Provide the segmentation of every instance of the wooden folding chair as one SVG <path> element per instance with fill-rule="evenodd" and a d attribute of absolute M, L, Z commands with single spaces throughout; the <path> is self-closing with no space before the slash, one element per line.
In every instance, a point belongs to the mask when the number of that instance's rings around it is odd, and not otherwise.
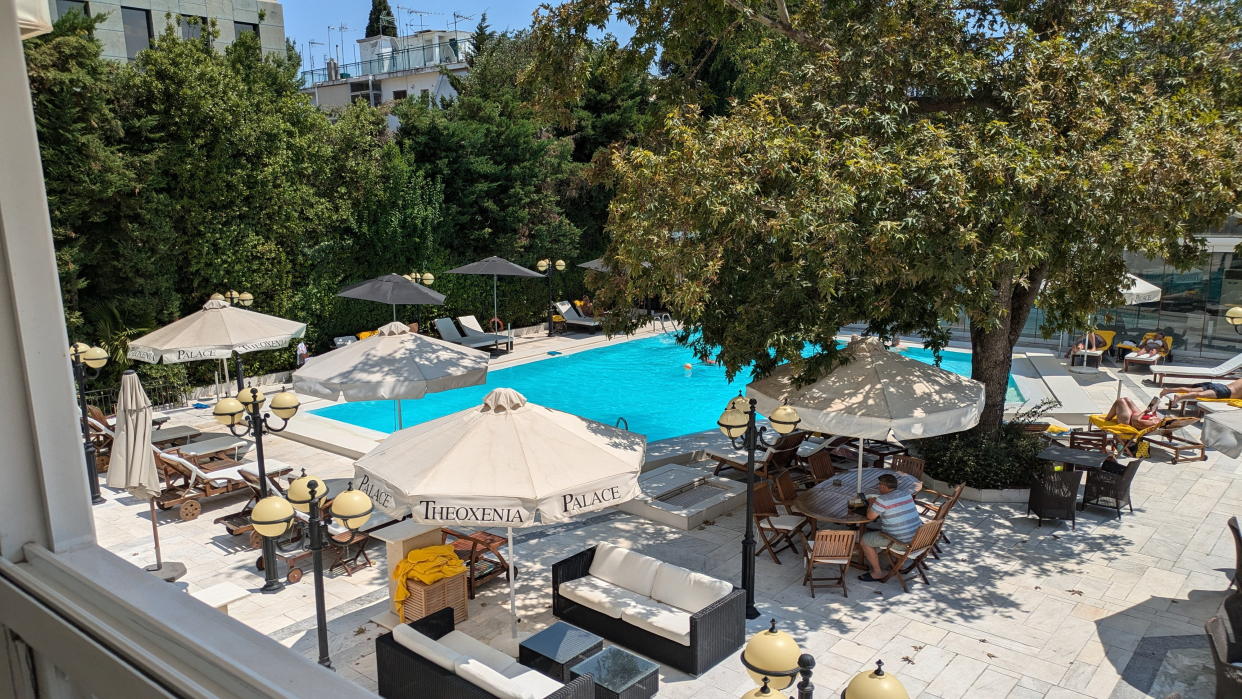
<path fill-rule="evenodd" d="M 896 576 L 904 591 L 909 591 L 903 570 L 909 563 L 912 572 L 917 572 L 924 584 L 930 584 L 926 576 L 925 560 L 938 539 L 944 520 L 933 520 L 923 524 L 917 531 L 908 545 L 893 540 L 885 550 L 892 563 L 891 569 L 880 581 L 886 581 L 891 577 Z"/>
<path fill-rule="evenodd" d="M 830 479 L 837 473 L 837 469 L 834 464 L 830 450 L 819 450 L 807 457 L 806 462 L 812 479 L 816 484 Z"/>
<path fill-rule="evenodd" d="M 511 571 L 511 566 L 501 552 L 501 548 L 507 541 L 504 537 L 486 532 L 473 532 L 469 534 L 446 528 L 441 528 L 442 543 L 451 545 L 458 556 L 465 563 L 468 573 L 467 583 L 468 597 L 474 599 L 478 587 L 497 576 L 513 574 L 516 578 L 516 570 Z"/>
<path fill-rule="evenodd" d="M 964 483 L 956 485 L 952 493 L 946 494 L 930 490 L 919 491 L 931 494 L 936 500 L 931 501 L 915 500 L 916 504 L 922 508 L 921 515 L 925 516 L 931 515 L 932 520 L 944 520 L 960 499 L 965 487 Z M 942 530 L 939 539 L 948 545 L 952 542 Z M 933 549 L 932 556 L 938 559 L 939 547 L 938 543 Z"/>
<path fill-rule="evenodd" d="M 774 485 L 774 495 L 779 504 L 784 506 L 789 515 L 796 515 L 803 516 L 796 507 L 797 491 L 798 489 L 793 477 L 787 469 L 779 475 L 769 481 Z"/>
<path fill-rule="evenodd" d="M 917 457 L 906 455 L 896 455 L 891 458 L 891 466 L 892 470 L 910 475 L 920 481 L 924 481 L 924 475 L 925 461 Z"/>
<path fill-rule="evenodd" d="M 798 533 L 805 539 L 810 530 L 811 520 L 803 516 L 779 514 L 776 503 L 772 496 L 769 484 L 764 481 L 754 485 L 754 525 L 764 545 L 754 554 L 758 556 L 765 550 L 769 552 L 774 562 L 781 565 L 778 553 L 787 549 L 798 551 L 794 537 Z M 783 542 L 783 546 L 776 548 Z"/>
<path fill-rule="evenodd" d="M 854 528 L 845 530 L 822 530 L 816 531 L 813 539 L 805 542 L 804 554 L 805 570 L 803 584 L 809 587 L 813 599 L 817 587 L 841 587 L 844 596 L 848 597 L 846 577 L 860 532 Z M 834 577 L 814 577 L 815 566 L 831 566 L 838 566 L 838 575 Z"/>

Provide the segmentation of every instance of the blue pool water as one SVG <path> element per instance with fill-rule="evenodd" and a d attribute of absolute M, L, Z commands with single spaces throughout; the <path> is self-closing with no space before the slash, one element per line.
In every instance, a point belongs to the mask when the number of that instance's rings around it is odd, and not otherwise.
<path fill-rule="evenodd" d="M 656 440 L 713 428 L 725 404 L 749 383 L 749 373 L 739 374 L 732 383 L 725 378 L 725 369 L 697 361 L 689 348 L 677 344 L 671 336 L 663 335 L 608 346 L 489 372 L 487 384 L 431 394 L 419 400 L 402 400 L 403 426 L 407 427 L 479 405 L 486 394 L 498 386 L 516 389 L 532 402 L 611 425 L 624 416 L 631 430 Z M 321 416 L 383 432 L 395 431 L 395 411 L 393 401 L 343 403 L 310 411 Z M 943 352 L 942 368 L 969 376 L 971 366 L 969 353 Z M 905 348 L 902 354 L 932 364 L 932 352 L 919 348 Z M 1022 400 L 1011 376 L 1007 400 Z M 693 367 L 688 371 L 682 367 L 688 362 Z"/>

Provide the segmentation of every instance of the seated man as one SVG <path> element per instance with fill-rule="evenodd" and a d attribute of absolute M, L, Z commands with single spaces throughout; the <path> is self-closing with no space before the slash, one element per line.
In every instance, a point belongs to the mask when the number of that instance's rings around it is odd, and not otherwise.
<path fill-rule="evenodd" d="M 912 494 L 897 491 L 899 480 L 894 474 L 886 473 L 879 477 L 877 488 L 879 494 L 869 500 L 867 519 L 871 521 L 879 520 L 880 531 L 865 531 L 859 543 L 870 570 L 858 578 L 864 581 L 876 581 L 884 578 L 889 572 L 879 567 L 878 549 L 886 548 L 893 540 L 908 545 L 922 524 Z"/>
<path fill-rule="evenodd" d="M 1171 402 L 1177 402 L 1205 398 L 1213 399 L 1242 398 L 1242 379 L 1237 379 L 1227 384 L 1219 382 L 1207 382 L 1184 386 L 1166 388 L 1161 391 L 1160 396 L 1172 394 Z"/>
<path fill-rule="evenodd" d="M 1145 408 L 1140 408 L 1136 401 L 1128 397 L 1120 397 L 1113 403 L 1105 417 L 1105 419 L 1132 426 L 1136 429 L 1141 430 L 1160 424 L 1164 416 L 1156 410 L 1157 404 L 1163 394 L 1156 396 Z"/>

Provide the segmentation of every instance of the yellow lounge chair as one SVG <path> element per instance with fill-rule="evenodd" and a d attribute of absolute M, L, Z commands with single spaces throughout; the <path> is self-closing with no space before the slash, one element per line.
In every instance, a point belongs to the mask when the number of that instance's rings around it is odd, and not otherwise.
<path fill-rule="evenodd" d="M 1171 355 L 1173 338 L 1167 335 L 1163 336 L 1165 348 L 1154 358 L 1136 356 L 1137 349 L 1161 333 L 1150 332 L 1143 335 L 1137 343 L 1118 343 L 1118 349 L 1126 349 L 1130 351 L 1123 357 L 1123 372 L 1128 372 L 1131 364 L 1140 364 L 1151 366 L 1162 360 L 1168 359 Z"/>
<path fill-rule="evenodd" d="M 1093 429 L 1072 433 L 1070 448 L 1088 447 L 1107 452 L 1110 442 L 1116 445 L 1119 452 L 1133 458 L 1148 458 L 1151 444 L 1170 450 L 1173 455 L 1173 463 L 1179 463 L 1182 451 L 1199 452 L 1199 458 L 1194 460 L 1206 459 L 1204 444 L 1172 434 L 1177 430 L 1199 421 L 1197 417 L 1179 416 L 1164 417 L 1158 424 L 1141 430 L 1129 424 L 1107 419 L 1104 415 L 1089 415 L 1089 420 Z"/>
<path fill-rule="evenodd" d="M 1116 331 L 1108 330 L 1093 330 L 1086 334 L 1089 336 L 1093 334 L 1098 335 L 1101 340 L 1103 340 L 1103 344 L 1090 349 L 1085 348 L 1071 352 L 1070 362 L 1073 366 L 1073 358 L 1075 355 L 1083 357 L 1083 366 L 1086 367 L 1088 358 L 1095 357 L 1098 366 L 1103 355 L 1111 349 L 1116 336 Z"/>

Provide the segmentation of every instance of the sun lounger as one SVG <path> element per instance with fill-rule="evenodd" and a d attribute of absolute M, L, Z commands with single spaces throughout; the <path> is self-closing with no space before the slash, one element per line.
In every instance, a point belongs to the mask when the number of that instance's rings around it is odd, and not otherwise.
<path fill-rule="evenodd" d="M 1116 345 L 1118 350 L 1129 349 L 1128 353 L 1123 356 L 1123 372 L 1128 372 L 1131 364 L 1138 364 L 1147 366 L 1152 370 L 1160 361 L 1166 361 L 1172 357 L 1172 347 L 1173 337 L 1164 335 L 1164 349 L 1155 355 L 1139 355 L 1138 350 L 1150 340 L 1154 340 L 1159 333 L 1152 332 L 1144 334 L 1138 342 L 1121 342 Z"/>
<path fill-rule="evenodd" d="M 177 506 L 180 519 L 189 520 L 196 518 L 201 511 L 200 499 L 242 490 L 249 490 L 253 496 L 257 496 L 257 489 L 253 487 L 259 476 L 257 463 L 249 462 L 212 471 L 205 471 L 195 463 L 171 451 L 164 453 L 152 446 L 159 469 L 164 472 L 165 490 L 156 500 L 157 507 L 164 510 Z M 272 459 L 265 459 L 265 471 L 270 483 L 274 484 L 277 476 L 289 473 L 293 469 L 282 462 Z"/>
<path fill-rule="evenodd" d="M 245 440 L 231 436 L 219 436 L 198 442 L 192 442 L 173 449 L 177 454 L 201 468 L 206 466 L 221 467 L 238 464 L 237 451 L 248 444 Z M 214 461 L 223 462 L 216 464 L 210 463 Z M 231 457 L 226 454 L 232 452 Z"/>
<path fill-rule="evenodd" d="M 1168 377 L 1199 378 L 1204 380 L 1236 378 L 1237 374 L 1242 373 L 1242 354 L 1238 354 L 1226 361 L 1212 367 L 1197 367 L 1177 365 L 1152 366 L 1150 370 L 1154 380 L 1159 385 L 1164 385 L 1164 380 Z"/>
<path fill-rule="evenodd" d="M 558 301 L 555 305 L 559 313 L 565 320 L 566 325 L 571 326 L 575 326 L 587 328 L 594 331 L 602 328 L 602 323 L 596 319 L 584 317 L 572 304 L 567 301 Z"/>
<path fill-rule="evenodd" d="M 500 342 L 508 344 L 508 350 L 512 352 L 512 338 L 506 335 L 486 332 L 481 327 L 474 315 L 467 315 L 456 318 L 464 332 L 464 336 L 468 339 L 489 338 L 497 338 Z"/>
<path fill-rule="evenodd" d="M 509 338 L 501 336 L 475 337 L 466 337 L 459 332 L 450 318 L 440 318 L 433 320 L 437 330 L 443 340 L 472 348 L 498 347 L 502 343 L 509 342 Z"/>
<path fill-rule="evenodd" d="M 164 448 L 166 446 L 178 441 L 183 441 L 187 442 L 191 439 L 201 436 L 201 431 L 187 425 L 176 425 L 171 427 L 155 429 L 151 431 L 151 442 L 158 447 Z"/>

